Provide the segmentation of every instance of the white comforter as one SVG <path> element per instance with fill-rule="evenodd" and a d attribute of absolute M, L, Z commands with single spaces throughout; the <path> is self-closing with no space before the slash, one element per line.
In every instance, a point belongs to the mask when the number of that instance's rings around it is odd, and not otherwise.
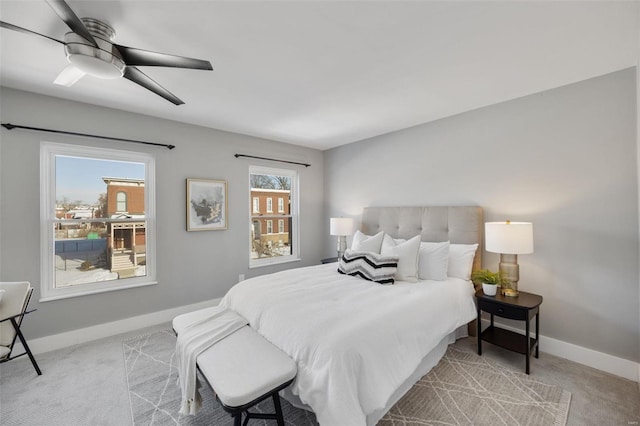
<path fill-rule="evenodd" d="M 293 358 L 298 364 L 298 374 L 291 391 L 313 409 L 320 424 L 324 426 L 351 426 L 366 425 L 366 415 L 385 407 L 392 394 L 414 371 L 424 356 L 432 350 L 443 337 L 470 321 L 476 316 L 471 282 L 453 278 L 446 281 L 426 281 L 383 286 L 359 278 L 338 274 L 335 263 L 284 271 L 243 281 L 231 288 L 221 303 L 245 317 L 254 329 Z"/>

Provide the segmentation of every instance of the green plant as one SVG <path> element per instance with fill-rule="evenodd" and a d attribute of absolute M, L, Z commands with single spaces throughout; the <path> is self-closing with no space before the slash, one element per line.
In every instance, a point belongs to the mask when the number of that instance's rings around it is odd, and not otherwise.
<path fill-rule="evenodd" d="M 494 285 L 501 284 L 503 280 L 500 272 L 493 272 L 487 269 L 477 270 L 472 272 L 471 276 L 471 280 L 476 284 L 482 284 L 480 283 L 490 284 Z"/>

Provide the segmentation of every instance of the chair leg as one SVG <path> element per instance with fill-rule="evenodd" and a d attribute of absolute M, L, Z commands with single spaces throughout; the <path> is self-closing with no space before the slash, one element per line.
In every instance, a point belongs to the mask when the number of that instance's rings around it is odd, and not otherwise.
<path fill-rule="evenodd" d="M 34 367 L 38 375 L 43 375 L 29 347 L 14 318 L 12 318 L 11 321 L 21 342 Z"/>
<path fill-rule="evenodd" d="M 275 410 L 276 418 L 278 426 L 283 426 L 285 425 L 283 417 L 283 414 L 281 406 L 278 392 L 274 392 L 273 395 L 273 399 Z"/>

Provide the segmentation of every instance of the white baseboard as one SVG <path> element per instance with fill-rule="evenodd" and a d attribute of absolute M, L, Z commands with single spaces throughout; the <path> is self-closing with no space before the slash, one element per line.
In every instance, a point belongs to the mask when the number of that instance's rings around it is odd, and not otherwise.
<path fill-rule="evenodd" d="M 540 351 L 594 368 L 603 371 L 637 382 L 640 388 L 640 363 L 635 362 L 597 351 L 555 339 L 540 334 L 539 339 Z M 525 334 L 523 330 L 495 321 L 501 327 L 521 334 Z M 489 324 L 490 320 L 482 319 L 483 323 Z"/>
<path fill-rule="evenodd" d="M 176 316 L 185 313 L 217 305 L 222 298 L 218 298 L 190 305 L 182 306 L 107 323 L 34 339 L 27 340 L 28 345 L 33 353 L 37 354 L 59 349 L 139 329 L 160 324 L 171 321 Z M 19 353 L 23 351 L 22 345 L 17 341 L 14 348 L 14 353 Z"/>

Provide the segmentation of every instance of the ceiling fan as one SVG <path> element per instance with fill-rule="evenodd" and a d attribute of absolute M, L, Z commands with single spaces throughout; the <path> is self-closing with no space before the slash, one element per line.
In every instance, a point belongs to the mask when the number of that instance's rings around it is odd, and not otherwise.
<path fill-rule="evenodd" d="M 105 23 L 96 19 L 88 18 L 79 18 L 64 0 L 45 0 L 49 5 L 72 31 L 65 34 L 63 41 L 6 22 L 0 21 L 0 27 L 24 33 L 40 36 L 64 45 L 65 51 L 69 64 L 56 79 L 54 83 L 67 86 L 71 86 L 86 74 L 103 79 L 113 79 L 123 77 L 151 91 L 176 105 L 184 104 L 184 102 L 138 69 L 137 66 L 156 66 L 208 70 L 213 70 L 212 65 L 209 61 L 154 52 L 120 45 L 112 42 L 115 35 L 114 29 Z"/>

